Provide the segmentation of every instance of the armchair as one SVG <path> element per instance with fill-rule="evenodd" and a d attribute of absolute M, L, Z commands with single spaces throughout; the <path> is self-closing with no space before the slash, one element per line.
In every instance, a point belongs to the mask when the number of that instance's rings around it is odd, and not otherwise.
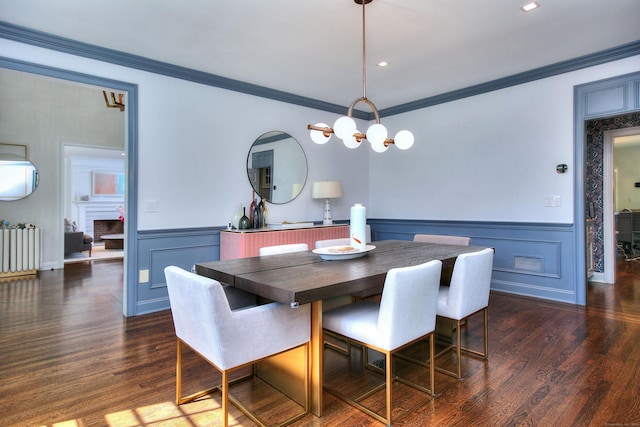
<path fill-rule="evenodd" d="M 93 242 L 94 240 L 92 236 L 86 234 L 82 231 L 78 231 L 75 221 L 65 218 L 64 248 L 64 253 L 66 254 L 76 252 L 82 252 L 88 250 L 89 252 L 89 257 L 91 257 Z"/>

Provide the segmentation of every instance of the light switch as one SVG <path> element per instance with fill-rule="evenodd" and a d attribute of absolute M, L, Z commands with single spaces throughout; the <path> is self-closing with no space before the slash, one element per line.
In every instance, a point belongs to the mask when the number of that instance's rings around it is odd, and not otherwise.
<path fill-rule="evenodd" d="M 560 207 L 561 205 L 561 196 L 554 196 L 553 199 L 552 206 L 555 207 Z"/>
<path fill-rule="evenodd" d="M 544 197 L 544 207 L 551 207 L 553 206 L 553 202 L 554 196 L 546 195 Z"/>
<path fill-rule="evenodd" d="M 158 204 L 157 200 L 146 200 L 144 203 L 144 211 L 149 213 L 153 213 L 158 211 Z"/>

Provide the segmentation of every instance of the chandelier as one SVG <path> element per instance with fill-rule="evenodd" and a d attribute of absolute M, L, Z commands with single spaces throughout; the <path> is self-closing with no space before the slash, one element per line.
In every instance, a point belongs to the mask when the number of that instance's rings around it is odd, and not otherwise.
<path fill-rule="evenodd" d="M 400 130 L 393 139 L 388 137 L 388 132 L 385 126 L 380 123 L 380 116 L 373 102 L 366 97 L 366 52 L 365 29 L 365 5 L 373 0 L 354 0 L 356 4 L 362 4 L 362 67 L 363 95 L 352 102 L 348 108 L 347 115 L 339 118 L 335 121 L 333 128 L 324 123 L 311 124 L 307 125 L 312 140 L 318 144 L 323 144 L 329 141 L 331 134 L 335 134 L 338 138 L 342 140 L 345 146 L 352 149 L 359 147 L 362 140 L 367 139 L 375 152 L 383 152 L 387 150 L 390 144 L 394 144 L 397 148 L 404 150 L 409 149 L 414 143 L 414 136 L 409 130 Z M 352 118 L 353 108 L 360 103 L 365 103 L 370 107 L 374 115 L 376 123 L 370 126 L 364 135 L 358 130 L 355 122 Z"/>

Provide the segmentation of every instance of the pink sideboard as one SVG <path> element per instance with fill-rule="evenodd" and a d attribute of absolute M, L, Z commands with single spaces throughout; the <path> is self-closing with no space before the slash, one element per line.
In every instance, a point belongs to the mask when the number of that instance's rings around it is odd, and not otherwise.
<path fill-rule="evenodd" d="M 332 239 L 349 237 L 349 225 L 333 225 L 331 226 L 318 226 L 307 228 L 283 229 L 268 229 L 233 231 L 221 231 L 220 236 L 220 259 L 224 260 L 258 256 L 260 247 L 296 243 L 307 243 L 310 249 L 315 248 L 315 242 L 318 240 Z"/>

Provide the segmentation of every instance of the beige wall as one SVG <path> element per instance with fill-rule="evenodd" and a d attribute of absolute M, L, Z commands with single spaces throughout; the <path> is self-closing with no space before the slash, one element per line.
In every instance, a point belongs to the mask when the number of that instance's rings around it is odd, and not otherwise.
<path fill-rule="evenodd" d="M 23 200 L 8 202 L 0 201 L 0 217 L 12 223 L 31 222 L 43 228 L 43 264 L 58 264 L 62 259 L 62 223 L 64 198 L 63 163 L 63 144 L 124 148 L 124 137 L 125 115 L 117 109 L 106 108 L 101 88 L 97 88 L 79 84 L 0 68 L 0 142 L 28 145 L 29 160 L 38 168 L 40 184 L 34 193 Z"/>

